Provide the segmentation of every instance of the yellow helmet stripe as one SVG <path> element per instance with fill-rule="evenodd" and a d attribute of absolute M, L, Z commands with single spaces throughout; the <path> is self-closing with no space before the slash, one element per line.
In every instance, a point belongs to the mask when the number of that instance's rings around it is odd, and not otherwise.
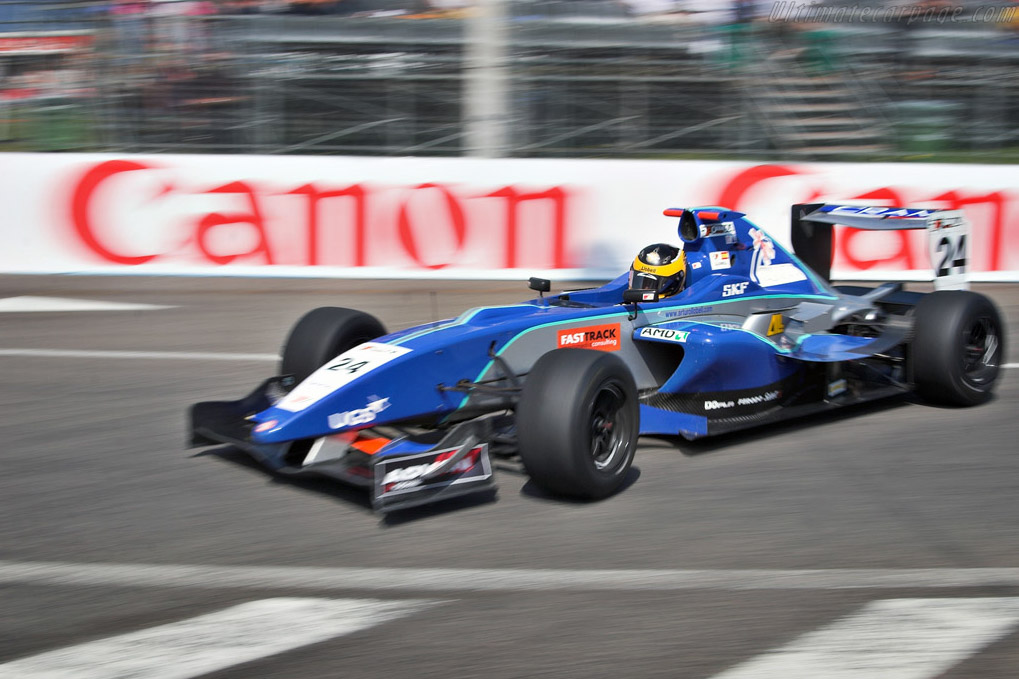
<path fill-rule="evenodd" d="M 639 256 L 633 261 L 633 270 L 663 277 L 668 277 L 685 270 L 686 264 L 685 254 L 681 252 L 675 261 L 665 265 L 653 266 L 640 261 Z"/>

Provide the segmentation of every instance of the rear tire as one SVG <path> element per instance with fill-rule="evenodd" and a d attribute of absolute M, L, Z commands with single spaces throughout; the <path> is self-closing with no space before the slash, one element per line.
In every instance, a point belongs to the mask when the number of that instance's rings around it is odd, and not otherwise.
<path fill-rule="evenodd" d="M 293 375 L 299 383 L 334 357 L 358 345 L 386 334 L 384 326 L 373 316 L 356 310 L 333 307 L 319 307 L 305 314 L 293 327 L 283 347 L 280 374 Z"/>
<path fill-rule="evenodd" d="M 639 431 L 639 411 L 636 386 L 630 370 L 618 357 L 604 352 L 581 349 L 561 349 L 544 354 L 534 365 L 524 384 L 516 415 L 519 452 L 527 472 L 536 484 L 554 494 L 594 500 L 609 496 L 620 488 L 632 463 Z"/>
<path fill-rule="evenodd" d="M 915 309 L 915 335 L 911 348 L 911 361 L 915 390 L 921 397 L 932 402 L 963 406 L 977 405 L 990 399 L 1005 352 L 1005 337 L 999 312 L 988 298 L 972 292 L 944 290 L 932 292 L 921 299 Z"/>

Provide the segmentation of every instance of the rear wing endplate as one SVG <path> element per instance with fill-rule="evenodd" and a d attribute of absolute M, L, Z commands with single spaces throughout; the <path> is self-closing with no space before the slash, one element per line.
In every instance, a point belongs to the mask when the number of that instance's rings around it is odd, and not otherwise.
<path fill-rule="evenodd" d="M 867 230 L 926 229 L 928 236 L 928 251 L 931 259 L 936 289 L 968 289 L 968 250 L 970 226 L 962 210 L 937 210 L 826 204 L 793 204 L 791 219 L 791 239 L 794 252 L 807 265 L 826 280 L 830 280 L 832 252 L 832 225 L 838 225 Z"/>

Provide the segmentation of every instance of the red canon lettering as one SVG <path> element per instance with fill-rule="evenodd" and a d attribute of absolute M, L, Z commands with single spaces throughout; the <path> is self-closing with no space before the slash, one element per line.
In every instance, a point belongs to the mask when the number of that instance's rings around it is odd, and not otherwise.
<path fill-rule="evenodd" d="M 775 178 L 799 175 L 800 171 L 789 167 L 777 165 L 757 165 L 749 168 L 735 175 L 721 191 L 716 204 L 736 210 L 740 209 L 743 198 L 748 191 L 757 184 Z"/>
<path fill-rule="evenodd" d="M 78 237 L 86 246 L 102 258 L 115 264 L 130 265 L 139 265 L 154 259 L 156 255 L 131 256 L 118 253 L 105 246 L 98 238 L 91 220 L 90 208 L 95 192 L 101 184 L 111 177 L 121 173 L 150 169 L 150 166 L 135 161 L 119 160 L 111 160 L 98 164 L 85 173 L 75 187 L 71 202 L 71 222 Z"/>
<path fill-rule="evenodd" d="M 338 190 L 320 191 L 310 183 L 288 192 L 292 194 L 302 194 L 307 196 L 307 264 L 316 265 L 320 263 L 319 252 L 319 202 L 326 199 L 338 197 L 350 197 L 354 199 L 353 258 L 353 266 L 365 266 L 366 198 L 366 192 L 361 185 L 354 185 Z"/>
<path fill-rule="evenodd" d="M 859 270 L 865 270 L 881 263 L 892 263 L 900 261 L 904 262 L 904 269 L 911 270 L 916 268 L 914 259 L 910 246 L 908 231 L 893 231 L 885 232 L 888 236 L 897 239 L 899 243 L 899 249 L 891 256 L 873 259 L 864 259 L 855 257 L 852 253 L 851 242 L 861 235 L 862 231 L 858 229 L 845 228 L 834 235 L 835 247 L 850 264 Z M 858 195 L 855 199 L 871 201 L 883 201 L 890 205 L 900 207 L 904 205 L 903 199 L 898 192 L 890 188 L 883 188 Z"/>
<path fill-rule="evenodd" d="M 466 220 L 463 209 L 455 196 L 445 187 L 439 184 L 425 183 L 414 188 L 419 191 L 438 191 L 443 198 L 447 209 L 447 219 L 452 229 L 455 245 L 455 251 L 462 250 L 466 237 Z M 408 254 L 421 266 L 432 269 L 438 269 L 448 266 L 453 262 L 430 263 L 424 262 L 421 256 L 417 241 L 411 227 L 409 203 L 413 200 L 413 192 L 410 197 L 400 206 L 398 217 L 398 231 L 400 240 Z M 424 220 L 431 229 L 437 220 L 430 219 L 426 216 Z"/>
<path fill-rule="evenodd" d="M 209 213 L 199 221 L 196 233 L 199 249 L 208 260 L 221 265 L 228 264 L 238 257 L 261 253 L 265 256 L 265 264 L 274 264 L 273 258 L 266 235 L 264 221 L 254 192 L 249 185 L 243 182 L 233 182 L 204 192 L 206 193 L 242 194 L 247 197 L 251 213 L 233 213 L 229 214 Z M 209 248 L 208 239 L 210 233 L 216 227 L 229 224 L 243 224 L 251 224 L 258 234 L 258 243 L 249 251 L 244 253 L 216 254 Z"/>
<path fill-rule="evenodd" d="M 549 200 L 553 201 L 552 248 L 552 268 L 563 268 L 567 266 L 565 258 L 566 204 L 567 192 L 562 188 L 557 186 L 542 192 L 520 193 L 514 186 L 507 186 L 486 195 L 486 197 L 506 198 L 506 215 L 505 268 L 514 268 L 518 267 L 517 247 L 519 224 L 519 211 L 521 204 L 528 201 Z"/>

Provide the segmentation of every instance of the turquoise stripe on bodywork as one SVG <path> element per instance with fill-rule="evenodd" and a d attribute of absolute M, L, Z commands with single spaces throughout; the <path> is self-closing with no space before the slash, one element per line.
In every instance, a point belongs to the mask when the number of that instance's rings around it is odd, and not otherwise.
<path fill-rule="evenodd" d="M 487 306 L 477 307 L 469 310 L 447 323 L 431 327 L 399 338 L 388 344 L 398 345 L 433 332 L 461 325 L 465 325 L 478 314 L 484 311 L 494 309 L 519 308 L 544 308 L 531 304 L 518 304 L 514 305 Z"/>
<path fill-rule="evenodd" d="M 725 304 L 761 299 L 822 299 L 830 301 L 838 298 L 832 296 L 815 294 L 780 294 L 778 295 L 767 295 L 729 300 L 713 301 L 703 301 L 687 305 L 671 306 L 663 310 L 677 310 L 712 305 Z M 530 332 L 544 328 L 573 323 L 592 321 L 623 316 L 629 316 L 629 310 L 608 314 L 550 322 L 534 326 L 522 331 L 512 338 L 496 352 L 496 357 L 501 356 L 517 339 Z M 478 382 L 491 368 L 495 359 L 490 359 L 474 381 Z M 461 402 L 453 412 L 463 408 L 471 396 L 469 394 L 464 396 Z"/>

